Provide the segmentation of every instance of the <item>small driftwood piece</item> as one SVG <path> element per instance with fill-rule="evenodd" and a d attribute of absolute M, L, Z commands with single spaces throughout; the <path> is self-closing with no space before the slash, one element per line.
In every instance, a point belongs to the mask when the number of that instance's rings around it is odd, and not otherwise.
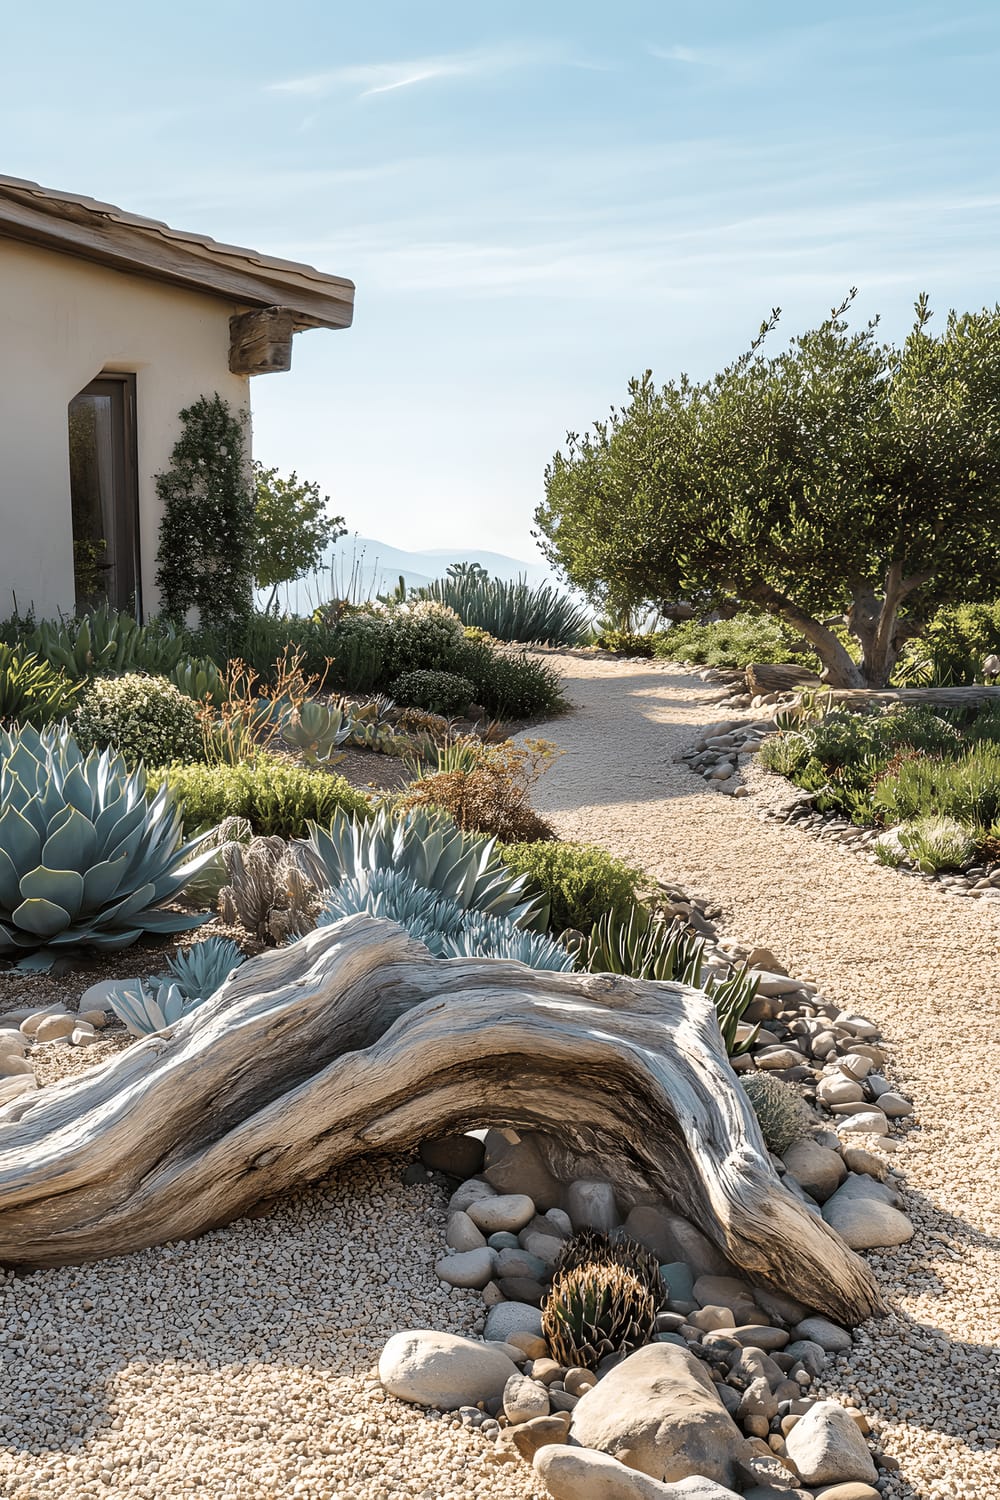
<path fill-rule="evenodd" d="M 852 1325 L 883 1307 L 868 1266 L 782 1186 L 770 1164 L 752 1109 L 729 1068 L 711 1003 L 702 992 L 681 986 L 602 976 L 535 971 L 507 960 L 437 960 L 393 923 L 358 915 L 242 965 L 211 999 L 173 1028 L 145 1039 L 79 1078 L 56 1083 L 0 1109 L 0 1263 L 21 1267 L 73 1264 L 198 1235 L 364 1154 L 411 1148 L 427 1136 L 492 1124 L 546 1132 L 570 1152 L 599 1158 L 610 1180 L 652 1189 L 699 1228 L 752 1278 Z"/>

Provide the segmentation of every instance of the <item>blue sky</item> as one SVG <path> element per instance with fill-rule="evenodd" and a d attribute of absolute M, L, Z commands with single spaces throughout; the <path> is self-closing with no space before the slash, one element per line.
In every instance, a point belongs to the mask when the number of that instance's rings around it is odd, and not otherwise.
<path fill-rule="evenodd" d="M 820 317 L 855 284 L 860 314 L 881 313 L 887 335 L 904 332 L 916 292 L 927 288 L 938 311 L 997 301 L 1000 194 L 995 80 L 1000 54 L 1000 11 L 993 5 L 722 3 L 450 3 L 216 0 L 153 7 L 108 0 L 97 9 L 53 2 L 5 13 L 0 171 L 98 197 L 175 224 L 350 276 L 358 286 L 354 328 L 297 336 L 292 373 L 254 380 L 255 450 L 264 461 L 318 479 L 352 529 L 407 548 L 467 545 L 533 556 L 529 532 L 547 461 L 566 433 L 604 414 L 636 372 L 708 374 L 740 352 L 772 305 L 781 305 L 788 332 Z"/>

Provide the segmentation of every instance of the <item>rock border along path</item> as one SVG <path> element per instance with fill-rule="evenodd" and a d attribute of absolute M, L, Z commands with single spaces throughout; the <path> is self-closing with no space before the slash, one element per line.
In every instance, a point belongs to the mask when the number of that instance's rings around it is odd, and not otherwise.
<path fill-rule="evenodd" d="M 893 1052 L 889 1068 L 916 1103 L 916 1124 L 894 1162 L 906 1175 L 915 1239 L 899 1249 L 871 1253 L 871 1261 L 893 1306 L 891 1317 L 865 1326 L 830 1375 L 830 1393 L 854 1397 L 870 1419 L 884 1451 L 901 1465 L 884 1489 L 886 1496 L 941 1500 L 997 1500 L 1000 1495 L 1000 1174 L 1000 1111 L 1000 910 L 984 903 L 941 903 L 920 883 L 901 880 L 893 871 L 850 859 L 788 825 L 761 821 L 753 804 L 709 789 L 673 758 L 698 738 L 699 727 L 719 719 L 718 692 L 682 668 L 565 657 L 557 659 L 575 713 L 531 731 L 552 738 L 565 752 L 536 788 L 535 804 L 564 837 L 596 843 L 652 874 L 720 904 L 727 933 L 771 948 L 792 974 L 815 982 L 826 996 L 877 1022 Z"/>

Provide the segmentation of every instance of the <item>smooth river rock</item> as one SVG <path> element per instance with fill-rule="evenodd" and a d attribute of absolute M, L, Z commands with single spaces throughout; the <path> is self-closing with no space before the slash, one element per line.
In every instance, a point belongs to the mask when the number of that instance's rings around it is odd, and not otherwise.
<path fill-rule="evenodd" d="M 531 1198 L 524 1194 L 503 1194 L 491 1197 L 481 1198 L 469 1204 L 466 1211 L 476 1227 L 488 1236 L 499 1231 L 516 1233 L 527 1225 L 535 1215 L 535 1207 Z"/>
<path fill-rule="evenodd" d="M 554 1500 L 741 1500 L 733 1490 L 702 1476 L 688 1478 L 679 1483 L 664 1483 L 624 1465 L 604 1453 L 562 1445 L 548 1445 L 537 1450 L 532 1465 Z"/>
<path fill-rule="evenodd" d="M 385 1345 L 378 1363 L 379 1378 L 386 1391 L 400 1399 L 422 1406 L 451 1410 L 501 1399 L 508 1380 L 519 1373 L 517 1367 L 505 1353 L 480 1342 L 449 1333 L 431 1330 L 412 1330 L 395 1334 Z"/>
<path fill-rule="evenodd" d="M 491 1308 L 487 1315 L 484 1337 L 490 1340 L 505 1341 L 515 1334 L 526 1334 L 541 1338 L 542 1330 L 541 1313 L 538 1307 L 515 1301 L 505 1301 Z"/>
<path fill-rule="evenodd" d="M 814 1486 L 852 1481 L 875 1482 L 877 1470 L 861 1431 L 849 1413 L 835 1401 L 826 1400 L 818 1402 L 804 1414 L 786 1438 L 786 1450 L 804 1484 Z"/>
<path fill-rule="evenodd" d="M 786 1170 L 804 1190 L 818 1202 L 823 1203 L 835 1192 L 847 1175 L 847 1170 L 839 1153 L 808 1139 L 802 1139 L 787 1149 L 783 1158 Z"/>
<path fill-rule="evenodd" d="M 574 1410 L 571 1431 L 572 1442 L 616 1456 L 628 1454 L 628 1465 L 660 1481 L 674 1481 L 699 1474 L 728 1485 L 737 1477 L 737 1464 L 745 1452 L 745 1439 L 720 1400 L 705 1365 L 686 1350 L 672 1343 L 655 1343 L 638 1350 L 604 1376 L 594 1388 L 582 1396 Z"/>
<path fill-rule="evenodd" d="M 497 1254 L 487 1246 L 454 1253 L 441 1258 L 436 1262 L 435 1271 L 439 1278 L 453 1287 L 481 1289 L 492 1279 Z"/>
<path fill-rule="evenodd" d="M 843 1238 L 851 1249 L 860 1250 L 904 1244 L 913 1237 L 914 1229 L 908 1217 L 886 1201 L 876 1190 L 886 1191 L 883 1185 L 867 1177 L 849 1177 L 822 1207 L 822 1218 Z M 865 1191 L 854 1185 L 861 1183 L 870 1184 L 870 1190 Z"/>

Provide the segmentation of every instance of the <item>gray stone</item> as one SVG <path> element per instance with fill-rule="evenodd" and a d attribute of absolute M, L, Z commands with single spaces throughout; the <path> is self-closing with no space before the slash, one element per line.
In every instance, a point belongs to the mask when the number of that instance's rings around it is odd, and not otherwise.
<path fill-rule="evenodd" d="M 545 1262 L 538 1257 L 519 1247 L 513 1248 L 500 1248 L 497 1253 L 496 1262 L 496 1273 L 498 1277 L 527 1277 L 540 1283 L 546 1279 L 547 1267 Z"/>
<path fill-rule="evenodd" d="M 448 1206 L 451 1212 L 468 1210 L 472 1203 L 497 1196 L 496 1191 L 490 1184 L 474 1177 L 460 1186 L 450 1198 Z"/>
<path fill-rule="evenodd" d="M 572 1223 L 567 1213 L 559 1208 L 551 1208 L 545 1211 L 544 1217 L 552 1223 L 566 1238 L 571 1237 L 573 1232 Z"/>
<path fill-rule="evenodd" d="M 392 1395 L 420 1406 L 454 1410 L 461 1406 L 500 1399 L 511 1376 L 520 1373 L 507 1355 L 480 1342 L 448 1333 L 430 1330 L 413 1330 L 395 1334 L 385 1345 L 378 1363 L 379 1378 L 384 1388 Z"/>
<path fill-rule="evenodd" d="M 534 1217 L 535 1209 L 532 1200 L 524 1194 L 512 1194 L 480 1199 L 470 1204 L 466 1210 L 475 1225 L 487 1235 L 500 1231 L 516 1232 L 521 1229 Z"/>
<path fill-rule="evenodd" d="M 827 1361 L 826 1349 L 817 1342 L 809 1339 L 799 1339 L 786 1346 L 784 1353 L 793 1363 L 789 1365 L 790 1370 L 800 1364 L 814 1377 L 819 1376 L 825 1368 Z"/>
<path fill-rule="evenodd" d="M 879 1095 L 877 1102 L 888 1118 L 892 1119 L 908 1117 L 914 1113 L 913 1103 L 897 1092 L 890 1090 Z"/>
<path fill-rule="evenodd" d="M 663 1483 L 622 1463 L 602 1452 L 564 1445 L 549 1444 L 537 1450 L 533 1462 L 534 1469 L 553 1500 L 741 1500 L 734 1491 L 711 1480 L 698 1476 L 676 1483 Z"/>
<path fill-rule="evenodd" d="M 517 1424 L 549 1415 L 550 1405 L 548 1391 L 544 1385 L 522 1374 L 516 1374 L 509 1377 L 503 1392 L 503 1410 L 510 1423 Z"/>
<path fill-rule="evenodd" d="M 511 1129 L 490 1129 L 485 1137 L 485 1163 L 482 1174 L 502 1194 L 527 1194 L 541 1210 L 560 1205 L 563 1194 L 563 1185 L 551 1174 L 537 1146 L 537 1138 L 533 1132 L 520 1133 Z"/>
<path fill-rule="evenodd" d="M 843 1103 L 861 1103 L 864 1099 L 864 1090 L 859 1082 L 839 1074 L 832 1074 L 820 1080 L 815 1091 L 819 1101 L 828 1106 Z"/>
<path fill-rule="evenodd" d="M 784 1163 L 786 1170 L 804 1190 L 820 1203 L 825 1202 L 847 1176 L 847 1170 L 839 1153 L 807 1139 L 793 1143 L 784 1153 Z"/>
<path fill-rule="evenodd" d="M 736 1315 L 743 1309 L 753 1305 L 753 1297 L 749 1285 L 740 1278 L 723 1275 L 704 1275 L 698 1277 L 694 1284 L 693 1293 L 696 1300 L 703 1307 L 708 1305 L 729 1307 Z"/>
<path fill-rule="evenodd" d="M 776 1292 L 755 1285 L 752 1289 L 754 1302 L 761 1308 L 767 1319 L 777 1324 L 791 1325 L 799 1321 L 807 1315 L 808 1310 L 805 1305 L 786 1294 Z"/>
<path fill-rule="evenodd" d="M 0 1079 L 0 1106 L 7 1104 L 12 1100 L 37 1089 L 37 1084 L 33 1073 L 30 1077 L 25 1075 Z"/>
<path fill-rule="evenodd" d="M 537 1417 L 516 1425 L 511 1430 L 511 1440 L 523 1459 L 530 1463 L 538 1449 L 551 1444 L 562 1444 L 566 1442 L 569 1428 L 569 1413 L 554 1413 L 547 1417 Z"/>
<path fill-rule="evenodd" d="M 565 1199 L 566 1210 L 575 1231 L 591 1228 L 610 1234 L 620 1221 L 615 1200 L 614 1189 L 609 1182 L 597 1179 L 579 1179 L 568 1186 Z"/>
<path fill-rule="evenodd" d="M 484 1158 L 484 1144 L 472 1135 L 456 1134 L 432 1139 L 422 1142 L 419 1148 L 420 1159 L 427 1168 L 464 1180 L 474 1177 L 482 1169 Z"/>
<path fill-rule="evenodd" d="M 759 1349 L 765 1352 L 771 1352 L 783 1349 L 790 1339 L 787 1331 L 767 1324 L 752 1324 L 750 1325 L 740 1325 L 725 1331 L 743 1347 Z"/>
<path fill-rule="evenodd" d="M 843 1160 L 849 1172 L 867 1175 L 881 1182 L 885 1180 L 888 1169 L 887 1162 L 873 1152 L 861 1146 L 845 1144 L 843 1150 Z"/>
<path fill-rule="evenodd" d="M 863 1436 L 850 1414 L 836 1402 L 825 1400 L 816 1403 L 798 1422 L 786 1438 L 786 1450 L 804 1484 L 811 1486 L 855 1481 L 873 1483 L 877 1477 L 877 1471 Z"/>
<path fill-rule="evenodd" d="M 498 1285 L 505 1298 L 510 1301 L 524 1303 L 539 1307 L 546 1293 L 545 1285 L 533 1278 L 520 1277 L 497 1277 Z"/>
<path fill-rule="evenodd" d="M 519 1236 L 507 1231 L 500 1231 L 489 1236 L 488 1243 L 493 1250 L 499 1251 L 507 1249 L 516 1250 L 521 1248 Z"/>
<path fill-rule="evenodd" d="M 829 1320 L 819 1316 L 810 1316 L 797 1324 L 793 1330 L 796 1340 L 808 1340 L 817 1344 L 828 1352 L 846 1352 L 852 1348 L 853 1341 L 850 1332 Z"/>
<path fill-rule="evenodd" d="M 13 1031 L 0 1031 L 0 1058 L 11 1055 L 24 1056 L 26 1049 L 26 1041 L 18 1029 Z"/>
<path fill-rule="evenodd" d="M 677 1300 L 694 1303 L 693 1295 L 694 1277 L 690 1266 L 680 1260 L 660 1265 L 660 1274 L 668 1293 L 669 1300 Z"/>
<path fill-rule="evenodd" d="M 542 1333 L 541 1314 L 537 1307 L 513 1301 L 506 1301 L 491 1308 L 487 1316 L 484 1336 L 488 1339 L 504 1341 L 514 1334 L 529 1334 L 540 1338 Z"/>
<path fill-rule="evenodd" d="M 30 1062 L 23 1056 L 12 1051 L 7 1053 L 0 1052 L 0 1077 L 6 1078 L 23 1077 L 30 1077 L 34 1080 L 34 1071 Z"/>
<path fill-rule="evenodd" d="M 446 1243 L 452 1250 L 464 1252 L 483 1248 L 486 1244 L 486 1239 L 464 1211 L 458 1210 L 449 1215 L 446 1231 Z"/>
<path fill-rule="evenodd" d="M 686 1350 L 665 1342 L 644 1346 L 609 1371 L 575 1406 L 571 1428 L 572 1441 L 616 1456 L 627 1452 L 629 1466 L 662 1481 L 673 1481 L 697 1474 L 731 1484 L 738 1474 L 738 1463 L 744 1452 L 744 1438 L 717 1395 L 705 1365 Z"/>
<path fill-rule="evenodd" d="M 440 1279 L 455 1287 L 482 1289 L 493 1278 L 496 1254 L 486 1246 L 462 1252 L 453 1253 L 438 1260 L 435 1266 L 436 1273 Z"/>
<path fill-rule="evenodd" d="M 912 1238 L 914 1232 L 912 1224 L 908 1217 L 872 1191 L 864 1195 L 851 1185 L 855 1183 L 868 1183 L 873 1190 L 884 1187 L 873 1179 L 864 1177 L 850 1177 L 822 1207 L 823 1219 L 843 1238 L 850 1248 L 860 1250 L 903 1244 Z"/>

